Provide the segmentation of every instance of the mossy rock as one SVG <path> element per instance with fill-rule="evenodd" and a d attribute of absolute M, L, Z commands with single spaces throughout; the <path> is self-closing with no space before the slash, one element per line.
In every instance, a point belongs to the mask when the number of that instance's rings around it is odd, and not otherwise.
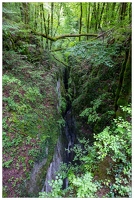
<path fill-rule="evenodd" d="M 98 168 L 97 169 L 94 173 L 98 180 L 102 180 L 103 181 L 107 179 L 112 181 L 111 182 L 115 181 L 114 180 L 114 174 L 108 174 L 107 171 L 108 170 L 112 171 L 111 170 L 114 163 L 110 157 L 108 156 L 107 156 L 101 161 L 100 162 L 98 165 Z"/>

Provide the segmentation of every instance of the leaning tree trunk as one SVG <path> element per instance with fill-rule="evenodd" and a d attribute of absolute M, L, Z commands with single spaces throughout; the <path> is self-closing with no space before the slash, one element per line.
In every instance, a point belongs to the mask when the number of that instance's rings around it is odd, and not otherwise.
<path fill-rule="evenodd" d="M 126 113 L 121 110 L 120 106 L 127 106 L 130 100 L 131 96 L 131 46 L 130 49 L 126 51 L 126 55 L 125 60 L 123 64 L 122 69 L 120 75 L 118 88 L 117 88 L 115 104 L 116 118 L 120 116 L 124 118 L 125 120 L 126 116 Z"/>

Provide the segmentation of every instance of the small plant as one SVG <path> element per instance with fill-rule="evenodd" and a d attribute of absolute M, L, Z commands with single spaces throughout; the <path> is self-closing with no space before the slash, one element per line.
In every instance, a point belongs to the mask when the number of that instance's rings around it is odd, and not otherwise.
<path fill-rule="evenodd" d="M 11 159 L 2 163 L 4 164 L 2 166 L 6 168 L 9 168 L 11 164 L 13 161 L 13 159 Z"/>
<path fill-rule="evenodd" d="M 36 149 L 30 149 L 28 152 L 28 154 L 34 158 L 36 158 L 37 154 L 38 154 L 38 150 Z"/>
<path fill-rule="evenodd" d="M 3 87 L 6 85 L 11 85 L 9 84 L 15 83 L 20 86 L 21 86 L 21 81 L 13 76 L 12 75 L 8 75 L 4 74 L 2 79 Z"/>
<path fill-rule="evenodd" d="M 112 174 L 112 173 L 115 174 L 115 181 L 110 187 L 110 194 L 109 192 L 110 197 L 131 197 L 131 179 L 132 173 L 131 158 L 132 154 L 131 143 L 132 138 L 131 133 L 131 123 L 130 121 L 126 121 L 122 118 L 120 117 L 117 119 L 115 119 L 111 126 L 105 128 L 102 132 L 97 135 L 93 137 L 97 140 L 93 143 L 95 144 L 98 157 L 99 160 L 103 160 L 107 155 L 111 157 L 114 163 L 111 173 L 110 172 L 109 168 L 107 170 L 108 174 Z M 131 114 L 131 109 L 128 105 L 127 109 L 125 106 L 123 109 L 124 110 L 130 114 Z"/>
<path fill-rule="evenodd" d="M 64 126 L 65 126 L 65 120 L 62 118 L 58 120 L 57 123 L 58 123 L 60 128 Z"/>
<path fill-rule="evenodd" d="M 101 117 L 100 117 L 98 112 L 97 114 L 97 110 L 101 105 L 103 101 L 106 96 L 106 94 L 102 94 L 104 95 L 99 96 L 99 98 L 94 100 L 95 101 L 92 101 L 89 103 L 93 106 L 89 108 L 87 108 L 78 116 L 83 117 L 88 117 L 88 123 L 93 122 L 95 122 L 101 119 Z"/>
<path fill-rule="evenodd" d="M 19 170 L 20 169 L 20 165 L 17 161 L 16 165 L 16 169 Z"/>
<path fill-rule="evenodd" d="M 48 192 L 40 192 L 39 194 L 39 198 L 59 198 L 63 196 L 61 196 L 62 194 L 62 190 L 63 180 L 61 175 L 57 175 L 54 181 L 53 179 L 50 183 L 49 181 L 49 184 L 52 188 L 52 192 L 46 193 Z"/>
<path fill-rule="evenodd" d="M 34 162 L 34 161 L 30 159 L 28 162 L 30 165 L 31 166 L 33 166 Z"/>
<path fill-rule="evenodd" d="M 86 173 L 80 177 L 76 176 L 78 177 L 73 176 L 73 179 L 71 175 L 71 179 L 69 176 L 69 180 L 72 186 L 76 191 L 76 197 L 81 198 L 91 198 L 96 197 L 97 187 L 98 186 L 94 183 L 93 182 L 93 178 L 91 174 L 91 173 L 88 172 Z"/>

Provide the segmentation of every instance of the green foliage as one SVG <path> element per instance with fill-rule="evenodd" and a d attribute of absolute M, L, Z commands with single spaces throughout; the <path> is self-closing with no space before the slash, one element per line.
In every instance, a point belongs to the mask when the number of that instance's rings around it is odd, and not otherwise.
<path fill-rule="evenodd" d="M 72 187 L 75 188 L 76 192 L 76 197 L 79 198 L 92 198 L 97 196 L 95 194 L 97 190 L 97 186 L 96 184 L 92 182 L 93 177 L 92 177 L 91 173 L 88 172 L 83 175 L 84 176 L 78 177 L 73 177 L 73 179 L 69 177 L 70 182 Z"/>
<path fill-rule="evenodd" d="M 106 127 L 102 132 L 95 136 L 96 142 L 93 144 L 95 145 L 97 149 L 98 159 L 103 160 L 107 155 L 111 157 L 114 163 L 115 162 L 116 163 L 114 167 L 113 166 L 113 171 L 115 175 L 115 182 L 112 186 L 110 191 L 111 191 L 110 195 L 118 196 L 121 197 L 125 196 L 130 197 L 131 195 L 131 185 L 130 187 L 131 181 L 131 158 L 132 154 L 131 143 L 132 138 L 131 131 L 131 122 L 127 121 L 125 121 L 120 117 L 117 119 L 115 119 L 111 127 Z M 126 111 L 130 114 L 131 112 L 131 107 L 123 107 L 125 108 L 121 108 Z"/>
<path fill-rule="evenodd" d="M 21 81 L 13 76 L 14 75 L 10 75 L 4 74 L 2 78 L 2 83 L 4 88 L 5 85 L 9 85 L 15 83 L 17 83 L 20 87 L 21 85 Z"/>
<path fill-rule="evenodd" d="M 99 96 L 99 98 L 94 100 L 95 101 L 91 101 L 90 103 L 92 106 L 92 108 L 87 108 L 79 115 L 82 117 L 87 116 L 88 118 L 88 123 L 93 122 L 95 122 L 100 119 L 99 114 L 96 112 L 98 108 L 99 108 L 102 103 L 102 101 L 106 96 L 106 94 L 102 94 L 104 95 Z"/>
<path fill-rule="evenodd" d="M 79 58 L 80 61 L 85 59 L 89 61 L 94 66 L 104 65 L 108 67 L 112 67 L 116 64 L 115 63 L 112 58 L 114 55 L 116 58 L 117 54 L 117 50 L 116 49 L 118 48 L 117 45 L 113 45 L 107 48 L 105 48 L 105 44 L 104 46 L 101 41 L 95 41 L 91 42 L 83 41 L 78 43 L 73 47 L 68 49 L 68 51 L 71 53 L 69 54 L 75 58 Z"/>
<path fill-rule="evenodd" d="M 74 160 L 73 159 L 74 164 L 70 164 L 66 165 L 65 163 L 62 164 L 55 181 L 54 179 L 50 184 L 52 187 L 52 191 L 48 193 L 43 192 L 38 195 L 43 198 L 50 197 L 69 197 L 88 198 L 98 197 L 98 193 L 102 188 L 107 191 L 105 197 L 131 197 L 131 172 L 132 174 L 131 157 L 132 154 L 131 149 L 131 124 L 129 121 L 125 121 L 121 118 L 114 120 L 111 126 L 107 127 L 99 134 L 94 136 L 95 139 L 94 146 L 90 146 L 90 141 L 84 138 L 79 140 L 79 144 L 77 144 L 69 151 L 74 151 L 75 155 Z M 95 176 L 99 166 L 105 168 L 106 175 L 102 174 L 101 180 L 96 180 Z M 68 186 L 65 190 L 61 190 L 63 182 L 61 181 L 66 178 L 68 178 Z M 131 114 L 131 106 L 121 108 Z M 111 165 L 108 160 L 107 160 L 109 156 L 112 160 Z M 99 171 L 104 173 L 104 169 L 99 168 Z M 102 166 L 101 162 L 104 162 Z M 106 164 L 108 161 L 109 165 Z"/>
<path fill-rule="evenodd" d="M 50 193 L 44 192 L 40 192 L 39 194 L 39 198 L 60 198 L 62 193 L 63 193 L 62 190 L 63 180 L 61 175 L 57 175 L 54 181 L 53 179 L 50 183 L 49 181 L 49 184 L 52 188 L 52 192 Z"/>
<path fill-rule="evenodd" d="M 65 98 L 63 97 L 61 97 L 60 100 L 60 108 L 63 114 L 65 112 L 66 110 L 67 103 Z"/>
<path fill-rule="evenodd" d="M 116 64 L 120 65 L 120 61 L 115 56 L 119 55 L 118 48 L 118 44 L 114 44 L 106 48 L 106 44 L 101 43 L 100 41 L 96 42 L 97 41 L 88 42 L 91 43 L 87 45 L 87 42 L 83 41 L 83 42 L 79 43 L 74 47 L 74 51 L 72 50 L 71 54 L 68 58 L 69 60 L 69 64 L 74 67 L 71 67 L 69 82 L 69 87 L 68 91 L 72 101 L 72 106 L 75 114 L 80 116 L 82 121 L 88 123 L 93 129 L 97 133 L 103 130 L 105 126 L 110 124 L 110 120 L 114 117 L 114 102 L 117 84 L 116 85 L 118 79 L 119 69 Z M 110 68 L 106 61 L 107 57 L 110 63 L 112 63 Z M 83 51 L 83 54 L 79 53 L 77 56 L 77 51 Z M 104 55 L 101 53 L 106 50 L 106 55 Z M 107 53 L 110 57 L 108 58 Z"/>
<path fill-rule="evenodd" d="M 65 120 L 62 118 L 58 120 L 57 123 L 58 123 L 60 128 L 64 126 L 65 126 Z"/>
<path fill-rule="evenodd" d="M 13 161 L 13 159 L 11 159 L 2 163 L 4 164 L 2 166 L 6 168 L 9 168 L 11 164 Z"/>
<path fill-rule="evenodd" d="M 112 128 L 110 127 L 106 127 L 103 132 L 95 136 L 96 140 L 100 142 L 95 142 L 95 146 L 99 149 L 98 153 L 99 155 L 99 159 L 103 159 L 108 154 L 110 154 L 112 157 L 113 161 L 117 162 L 117 161 L 121 160 L 123 163 L 127 163 L 129 158 L 131 158 L 131 123 L 127 121 L 125 121 L 121 118 L 119 118 L 114 120 L 114 123 Z M 130 113 L 130 107 L 129 109 L 127 108 L 129 111 Z"/>
<path fill-rule="evenodd" d="M 48 184 L 52 187 L 52 191 L 48 193 L 44 192 L 40 192 L 39 195 L 40 198 L 55 198 L 68 197 L 67 195 L 69 195 L 69 197 L 79 197 L 77 198 L 88 197 L 96 197 L 95 193 L 97 190 L 97 186 L 96 184 L 92 182 L 93 177 L 92 177 L 91 173 L 87 173 L 82 176 L 78 177 L 78 176 L 76 177 L 70 173 L 68 178 L 69 180 L 70 186 L 67 188 L 63 190 L 62 189 L 63 181 L 63 177 L 59 174 L 57 175 L 55 180 L 53 180 Z"/>
<path fill-rule="evenodd" d="M 52 3 L 13 3 L 3 3 L 3 68 L 4 72 L 3 77 L 3 151 L 6 158 L 3 163 L 3 167 L 9 169 L 17 169 L 20 173 L 20 167 L 23 166 L 23 179 L 29 179 L 29 169 L 31 169 L 35 161 L 41 161 L 44 157 L 48 157 L 47 166 L 51 159 L 60 128 L 64 126 L 65 122 L 60 115 L 65 112 L 67 104 L 66 99 L 61 96 L 60 103 L 61 112 L 57 112 L 56 108 L 57 104 L 57 94 L 55 94 L 55 85 L 59 69 L 54 66 L 54 62 L 51 62 L 49 51 L 59 47 L 62 51 L 57 54 L 59 59 L 66 60 L 70 66 L 70 75 L 68 93 L 62 96 L 68 96 L 72 103 L 73 110 L 76 115 L 82 117 L 82 123 L 87 121 L 93 128 L 95 127 L 97 133 L 108 124 L 110 124 L 110 120 L 113 115 L 113 106 L 115 91 L 118 79 L 118 75 L 125 51 L 128 46 L 128 37 L 131 33 L 131 29 L 128 25 L 131 21 L 131 3 L 80 3 L 53 3 L 53 10 Z M 131 176 L 131 123 L 120 118 L 115 120 L 112 125 L 107 127 L 99 134 L 95 137 L 96 141 L 93 147 L 90 145 L 90 141 L 84 139 L 80 141 L 80 144 L 75 146 L 73 150 L 75 154 L 74 165 L 64 165 L 62 171 L 50 184 L 52 188 L 52 193 L 41 193 L 40 197 L 96 197 L 100 183 L 96 181 L 94 175 L 98 163 L 110 156 L 115 164 L 111 172 L 107 169 L 108 173 L 114 174 L 114 184 L 110 179 L 105 180 L 104 185 L 110 189 L 109 197 L 118 197 L 131 196 L 130 180 Z M 103 42 L 99 37 L 91 41 L 89 37 L 73 38 L 59 40 L 53 44 L 46 39 L 34 36 L 31 32 L 30 27 L 38 32 L 49 34 L 52 36 L 68 33 L 73 34 L 80 32 L 86 33 L 90 31 L 92 33 L 97 32 L 100 26 L 106 28 Z M 13 188 L 17 187 L 20 179 L 11 177 L 9 172 L 9 180 Z M 63 178 L 68 177 L 69 185 L 68 189 L 62 190 Z M 82 6 L 82 26 L 79 24 L 81 4 Z M 130 109 L 123 107 L 124 111 L 130 113 Z M 21 192 L 16 189 L 18 198 Z M 114 38 L 115 43 L 111 44 L 110 43 Z M 126 5 L 126 11 L 122 8 Z M 107 28 L 113 28 L 107 32 Z M 48 153 L 45 151 L 48 147 Z M 43 177 L 46 170 L 46 168 L 43 173 Z M 90 19 L 88 24 L 88 18 Z"/>
<path fill-rule="evenodd" d="M 80 165 L 74 164 L 75 165 L 70 164 L 67 166 L 65 162 L 61 164 L 59 172 L 57 173 L 56 180 L 52 180 L 52 181 L 53 182 L 49 183 L 52 187 L 52 191 L 48 193 L 44 192 L 43 193 L 39 193 L 39 197 L 45 198 L 48 197 L 76 197 L 81 198 L 86 197 L 96 197 L 96 193 L 99 186 L 99 184 L 96 180 L 96 182 L 93 181 L 93 174 L 88 171 L 92 171 L 95 157 L 94 150 L 90 145 L 89 147 L 89 141 L 83 138 L 84 139 L 82 139 L 78 141 L 82 144 L 80 145 L 75 145 L 73 149 L 71 150 L 75 152 L 75 155 L 74 162 L 80 161 L 81 163 Z M 63 180 L 63 179 L 68 178 L 69 184 L 69 185 L 66 189 L 62 190 Z M 84 149 L 83 150 L 82 145 L 84 145 Z"/>
<path fill-rule="evenodd" d="M 7 192 L 7 196 L 11 196 L 11 191 L 15 186 L 14 196 L 20 196 L 20 190 L 23 188 L 18 189 L 19 185 L 21 185 L 24 178 L 26 183 L 30 178 L 30 172 L 33 167 L 35 162 L 41 162 L 45 157 L 47 161 L 45 167 L 44 174 L 52 158 L 55 145 L 57 141 L 58 135 L 60 131 L 60 126 L 62 126 L 64 122 L 55 108 L 57 104 L 57 95 L 55 90 L 56 80 L 56 72 L 57 68 L 53 64 L 53 72 L 47 71 L 44 66 L 40 65 L 39 66 L 31 64 L 28 61 L 26 62 L 24 57 L 17 53 L 13 51 L 4 51 L 3 66 L 4 66 L 3 83 L 3 141 L 3 171 L 8 170 L 9 172 L 8 177 L 11 178 L 11 175 L 15 177 L 19 175 L 23 178 L 22 180 L 15 179 L 15 180 L 11 182 Z M 4 179 L 4 186 L 8 185 L 7 176 Z M 41 176 L 45 176 L 40 173 L 40 177 L 38 181 L 40 185 L 42 180 Z M 25 196 L 26 192 L 21 191 L 23 193 L 22 196 Z M 15 175 L 14 171 L 18 171 Z"/>

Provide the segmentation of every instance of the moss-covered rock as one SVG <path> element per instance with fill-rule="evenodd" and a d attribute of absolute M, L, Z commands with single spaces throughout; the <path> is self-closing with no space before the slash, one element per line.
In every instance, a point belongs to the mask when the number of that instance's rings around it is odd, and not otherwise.
<path fill-rule="evenodd" d="M 120 91 L 120 93 L 118 88 L 117 90 L 117 94 L 119 94 L 115 97 L 117 98 L 118 95 L 117 103 L 116 117 L 120 116 L 124 118 L 124 120 L 126 116 L 125 112 L 122 111 L 122 109 L 120 109 L 120 106 L 127 106 L 131 99 L 131 49 L 127 52 L 126 53 L 126 57 L 123 65 L 124 71 L 123 75 L 121 72 L 122 80 L 122 84 L 119 84 Z"/>

